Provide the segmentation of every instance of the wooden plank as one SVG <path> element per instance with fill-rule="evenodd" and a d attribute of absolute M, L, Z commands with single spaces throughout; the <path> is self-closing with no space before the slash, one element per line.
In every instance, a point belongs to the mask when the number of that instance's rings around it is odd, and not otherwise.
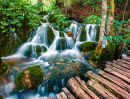
<path fill-rule="evenodd" d="M 63 98 L 64 99 L 68 99 L 65 93 L 63 92 L 61 92 L 61 94 Z"/>
<path fill-rule="evenodd" d="M 72 78 L 68 80 L 67 86 L 71 89 L 74 95 L 79 99 L 92 99 L 87 95 L 88 94 L 84 92 L 79 86 L 79 85 L 76 80 L 72 77 Z"/>
<path fill-rule="evenodd" d="M 89 89 L 87 88 L 86 84 L 82 83 L 85 81 L 80 81 L 82 80 L 78 77 L 76 77 L 77 82 L 81 85 L 81 88 L 85 91 L 91 96 L 95 99 L 100 99 L 96 94 Z"/>
<path fill-rule="evenodd" d="M 62 93 L 60 93 L 56 95 L 57 99 L 63 99 L 63 98 L 61 94 Z"/>
<path fill-rule="evenodd" d="M 119 69 L 113 66 L 107 64 L 105 65 L 107 68 L 111 68 L 112 70 L 117 72 L 125 76 L 130 78 L 130 73 L 127 72 Z"/>
<path fill-rule="evenodd" d="M 101 85 L 97 82 L 94 80 L 92 79 L 87 82 L 88 84 L 89 85 L 94 89 L 106 99 L 119 99 L 115 96 Z"/>
<path fill-rule="evenodd" d="M 129 65 L 130 67 L 130 61 L 125 60 L 121 59 L 123 60 L 119 59 L 117 59 L 117 61 L 122 62 Z"/>
<path fill-rule="evenodd" d="M 130 85 L 125 82 L 121 79 L 117 77 L 105 72 L 101 70 L 97 73 L 103 76 L 105 78 L 106 78 L 115 83 L 129 92 L 130 92 Z"/>
<path fill-rule="evenodd" d="M 130 69 L 130 66 L 129 66 L 126 64 L 113 60 L 113 63 L 117 64 L 126 68 Z"/>
<path fill-rule="evenodd" d="M 127 91 L 116 85 L 107 80 L 96 74 L 91 71 L 89 71 L 85 74 L 88 75 L 90 77 L 91 77 L 98 80 L 99 81 L 105 85 L 109 87 L 114 91 L 123 97 L 127 99 L 130 99 L 130 95 Z"/>
<path fill-rule="evenodd" d="M 68 89 L 64 87 L 63 89 L 62 87 L 62 92 L 63 92 L 67 95 L 68 99 L 76 99 L 68 90 Z"/>
<path fill-rule="evenodd" d="M 130 84 L 130 79 L 127 77 L 117 72 L 112 70 L 113 69 L 107 68 L 104 69 L 104 70 L 116 76 L 121 78 Z"/>
<path fill-rule="evenodd" d="M 124 59 L 122 60 L 130 61 L 130 57 L 126 57 L 121 59 Z"/>
<path fill-rule="evenodd" d="M 130 69 L 128 69 L 119 65 L 115 64 L 111 62 L 108 62 L 110 63 L 106 63 L 113 66 L 126 72 L 130 73 Z"/>

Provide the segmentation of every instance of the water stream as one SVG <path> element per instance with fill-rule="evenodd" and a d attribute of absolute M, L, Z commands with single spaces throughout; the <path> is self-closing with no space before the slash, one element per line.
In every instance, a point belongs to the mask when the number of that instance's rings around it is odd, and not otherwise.
<path fill-rule="evenodd" d="M 11 74 L 10 74 L 9 78 L 11 79 L 9 83 L 7 85 L 6 83 L 2 86 L 0 86 L 0 91 L 3 96 L 4 94 L 5 99 L 39 99 L 44 96 L 44 99 L 47 99 L 47 97 L 53 97 L 53 99 L 56 99 L 56 95 L 60 90 L 62 87 L 66 86 L 67 80 L 71 77 L 78 75 L 79 76 L 84 76 L 84 75 L 87 70 L 91 70 L 95 72 L 99 71 L 94 69 L 85 61 L 85 60 L 79 50 L 79 47 L 83 42 L 80 41 L 80 32 L 76 39 L 76 44 L 74 41 L 72 37 L 68 37 L 65 32 L 70 31 L 74 34 L 74 38 L 75 38 L 81 27 L 79 24 L 78 26 L 76 22 L 73 22 L 70 27 L 63 30 L 65 38 L 60 37 L 59 35 L 59 31 L 54 30 L 52 26 L 48 23 L 44 23 L 35 30 L 35 32 L 31 33 L 30 32 L 30 37 L 28 41 L 21 45 L 17 51 L 12 55 L 6 57 L 2 57 L 3 60 L 7 60 L 14 59 L 21 61 L 22 59 L 25 60 L 15 65 L 15 70 L 17 67 L 17 73 Z M 14 86 L 14 77 L 11 75 L 15 75 L 26 68 L 35 65 L 40 65 L 43 70 L 44 75 L 43 78 L 42 82 L 39 84 L 38 89 L 36 92 L 31 90 L 23 90 L 18 93 L 16 93 L 11 91 Z M 86 41 L 91 41 L 95 42 L 96 38 L 97 26 L 96 24 L 87 24 L 84 26 L 87 32 L 86 33 L 86 37 L 87 35 Z M 47 31 L 47 26 L 51 27 L 54 33 L 55 37 L 51 45 L 48 44 Z M 27 61 L 26 59 L 29 59 L 25 56 L 25 52 L 30 48 L 30 44 L 32 46 L 32 50 L 30 58 L 31 59 Z M 37 52 L 36 54 L 36 47 L 38 44 L 41 48 L 41 54 L 38 58 Z M 66 45 L 65 46 L 65 50 L 62 50 L 62 44 Z M 103 46 L 104 48 L 106 45 L 106 41 L 104 41 Z M 45 52 L 43 52 L 45 47 L 48 50 Z M 60 46 L 60 50 L 57 50 L 57 46 Z M 47 16 L 43 17 L 47 19 Z M 63 40 L 64 38 L 64 43 L 62 42 Z M 48 80 L 47 84 L 46 80 Z"/>

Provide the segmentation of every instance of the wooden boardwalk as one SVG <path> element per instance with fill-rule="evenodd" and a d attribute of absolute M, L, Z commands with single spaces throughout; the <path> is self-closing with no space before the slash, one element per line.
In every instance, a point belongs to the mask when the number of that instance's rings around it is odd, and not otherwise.
<path fill-rule="evenodd" d="M 57 98 L 60 99 L 101 99 L 120 99 L 118 98 L 125 99 L 130 99 L 130 57 L 127 56 L 126 58 L 115 60 L 112 62 L 108 62 L 106 63 L 104 71 L 100 70 L 97 75 L 91 71 L 88 71 L 85 76 L 88 78 L 89 77 L 90 79 L 86 82 L 78 77 L 73 78 L 69 79 L 67 85 L 69 89 L 69 90 L 66 88 L 62 88 L 62 89 L 61 93 L 57 94 Z"/>

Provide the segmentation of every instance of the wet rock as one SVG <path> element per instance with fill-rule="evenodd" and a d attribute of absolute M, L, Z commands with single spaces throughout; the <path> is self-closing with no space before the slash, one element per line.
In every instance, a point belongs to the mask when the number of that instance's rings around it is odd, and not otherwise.
<path fill-rule="evenodd" d="M 66 33 L 68 36 L 69 37 L 73 37 L 74 35 L 71 31 L 67 31 Z"/>
<path fill-rule="evenodd" d="M 125 54 L 128 56 L 130 56 L 130 50 L 127 50 Z"/>
<path fill-rule="evenodd" d="M 43 72 L 41 68 L 39 67 L 41 66 L 32 66 L 34 67 L 29 67 L 27 68 L 23 71 L 18 73 L 15 79 L 15 82 L 17 91 L 19 91 L 23 89 L 27 89 L 32 88 L 33 89 L 37 89 L 38 85 L 40 82 L 43 76 Z"/>
<path fill-rule="evenodd" d="M 94 50 L 96 47 L 96 43 L 94 42 L 85 42 L 81 44 L 81 51 L 87 52 L 86 51 Z"/>
<path fill-rule="evenodd" d="M 28 50 L 25 51 L 24 55 L 30 57 L 31 57 L 32 49 L 32 45 L 30 45 L 28 49 Z"/>
<path fill-rule="evenodd" d="M 67 47 L 67 43 L 65 38 L 61 38 L 57 41 L 57 45 L 58 44 L 56 49 L 59 50 L 65 50 Z"/>

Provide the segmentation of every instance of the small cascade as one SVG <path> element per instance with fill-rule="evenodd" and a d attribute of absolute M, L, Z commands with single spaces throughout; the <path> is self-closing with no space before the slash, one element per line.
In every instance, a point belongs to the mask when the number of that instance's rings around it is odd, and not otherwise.
<path fill-rule="evenodd" d="M 96 37 L 97 28 L 95 27 L 97 27 L 96 24 L 88 24 L 85 26 L 86 32 L 87 30 L 86 41 L 95 41 Z"/>

